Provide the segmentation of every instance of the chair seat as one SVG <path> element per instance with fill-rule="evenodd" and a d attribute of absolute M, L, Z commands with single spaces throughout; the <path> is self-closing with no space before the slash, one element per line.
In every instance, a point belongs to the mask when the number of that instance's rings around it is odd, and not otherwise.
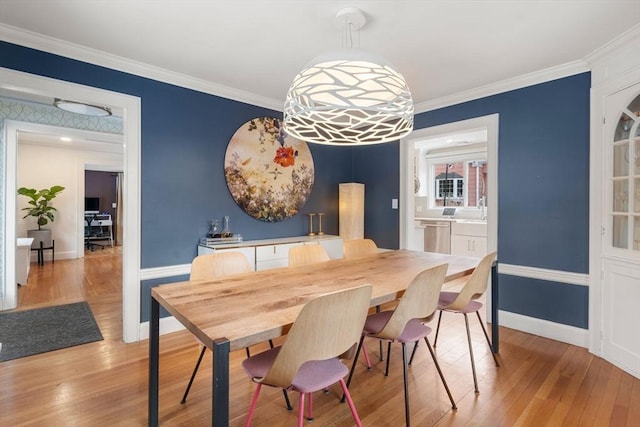
<path fill-rule="evenodd" d="M 454 301 L 458 297 L 459 293 L 455 292 L 448 292 L 444 291 L 440 293 L 438 304 L 438 309 L 441 310 L 456 312 L 461 313 L 471 313 L 479 311 L 484 305 L 478 301 L 474 300 L 470 300 L 466 306 L 461 309 L 454 310 L 448 308 Z"/>
<path fill-rule="evenodd" d="M 422 339 L 431 333 L 431 328 L 424 324 L 419 319 L 411 319 L 405 326 L 401 334 L 394 340 L 403 343 L 411 343 Z M 383 311 L 368 316 L 363 329 L 363 333 L 368 336 L 374 336 L 382 330 L 393 313 L 393 311 Z"/>
<path fill-rule="evenodd" d="M 291 384 L 288 388 L 303 393 L 308 393 L 313 392 L 327 388 L 346 376 L 349 372 L 348 368 L 337 358 L 332 358 L 326 360 L 305 362 L 298 371 Z M 252 356 L 242 362 L 243 368 L 249 377 L 254 378 L 261 378 L 265 376 L 269 370 L 280 350 L 280 346 Z"/>

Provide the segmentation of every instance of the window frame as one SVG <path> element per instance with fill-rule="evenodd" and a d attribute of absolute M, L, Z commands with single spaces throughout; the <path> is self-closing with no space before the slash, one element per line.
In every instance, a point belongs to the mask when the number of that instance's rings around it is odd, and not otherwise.
<path fill-rule="evenodd" d="M 454 180 L 459 180 L 463 182 L 463 206 L 456 206 L 458 212 L 471 211 L 478 210 L 478 206 L 467 206 L 468 202 L 467 187 L 463 181 L 469 182 L 468 171 L 468 163 L 475 161 L 481 161 L 488 162 L 487 149 L 487 144 L 474 144 L 471 146 L 462 148 L 458 147 L 449 149 L 440 149 L 425 153 L 424 156 L 427 173 L 428 196 L 428 209 L 441 209 L 444 207 L 436 205 L 436 201 L 444 199 L 438 196 L 437 183 L 435 171 L 435 165 L 445 163 L 465 163 L 463 178 L 455 178 Z M 454 191 L 457 189 L 454 182 Z"/>

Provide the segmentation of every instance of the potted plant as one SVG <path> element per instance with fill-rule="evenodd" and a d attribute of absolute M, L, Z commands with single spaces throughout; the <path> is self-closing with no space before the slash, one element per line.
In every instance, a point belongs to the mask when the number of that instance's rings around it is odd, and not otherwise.
<path fill-rule="evenodd" d="M 47 229 L 42 229 L 42 227 L 49 223 L 54 221 L 54 212 L 58 212 L 56 208 L 49 203 L 61 192 L 66 188 L 62 186 L 55 185 L 50 188 L 38 190 L 31 188 L 22 187 L 17 190 L 18 194 L 29 198 L 28 207 L 22 208 L 22 210 L 27 212 L 23 219 L 31 216 L 37 218 L 38 230 L 28 230 L 28 236 L 34 238 L 32 246 L 34 249 L 40 247 L 40 242 L 43 242 L 43 246 L 47 247 L 51 246 L 51 230 Z"/>

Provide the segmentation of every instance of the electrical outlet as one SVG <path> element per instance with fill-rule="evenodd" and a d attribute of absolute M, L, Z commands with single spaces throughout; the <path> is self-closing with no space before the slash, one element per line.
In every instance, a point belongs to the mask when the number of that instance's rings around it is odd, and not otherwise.
<path fill-rule="evenodd" d="M 392 199 L 392 209 L 398 209 L 398 199 Z"/>

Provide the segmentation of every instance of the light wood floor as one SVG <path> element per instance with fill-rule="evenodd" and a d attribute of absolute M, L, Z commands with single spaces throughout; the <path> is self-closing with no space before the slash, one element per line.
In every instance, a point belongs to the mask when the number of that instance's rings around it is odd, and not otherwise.
<path fill-rule="evenodd" d="M 640 419 L 640 381 L 580 348 L 505 328 L 501 328 L 500 367 L 495 367 L 476 321 L 471 322 L 481 394 L 474 393 L 462 316 L 445 315 L 437 350 L 438 358 L 458 406 L 458 411 L 452 411 L 427 350 L 422 345 L 409 372 L 412 425 L 417 426 L 637 426 Z M 91 305 L 105 341 L 0 363 L 0 426 L 143 426 L 147 424 L 147 341 L 124 345 L 121 340 L 121 257 L 118 249 L 92 252 L 83 260 L 63 260 L 39 266 L 33 263 L 28 285 L 19 290 L 20 309 L 85 300 Z M 179 403 L 198 352 L 194 339 L 185 331 L 161 337 L 160 424 L 170 426 L 210 426 L 210 357 L 205 358 L 186 405 Z M 384 363 L 377 363 L 370 372 L 360 363 L 350 391 L 365 426 L 395 427 L 404 424 L 400 347 L 394 345 L 391 362 L 391 376 L 383 377 Z M 243 426 L 253 387 L 240 368 L 244 351 L 231 354 L 231 426 Z M 294 426 L 296 413 L 284 410 L 281 391 L 265 388 L 261 394 L 253 426 Z M 353 426 L 347 405 L 337 403 L 338 389 L 333 387 L 328 394 L 314 395 L 315 426 Z M 368 346 L 371 355 L 377 354 L 377 344 L 371 341 Z"/>

